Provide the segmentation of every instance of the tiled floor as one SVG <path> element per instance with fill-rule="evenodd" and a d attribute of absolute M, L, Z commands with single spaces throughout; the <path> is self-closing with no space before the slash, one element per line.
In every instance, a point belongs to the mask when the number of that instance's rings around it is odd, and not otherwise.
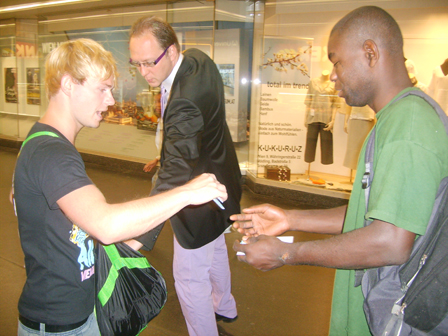
<path fill-rule="evenodd" d="M 334 273 L 331 269 L 307 266 L 290 266 L 267 272 L 261 272 L 244 263 L 238 261 L 231 246 L 235 240 L 240 239 L 240 234 L 233 232 L 226 235 L 232 276 L 233 294 L 237 300 L 239 320 L 231 324 L 218 323 L 221 335 L 248 336 L 323 336 L 328 334 L 329 319 Z M 26 277 L 17 229 L 17 221 L 8 199 L 16 153 L 0 149 L 0 322 L 0 336 L 12 336 L 17 334 L 17 303 Z M 145 253 L 150 262 L 165 276 L 168 289 L 168 300 L 160 315 L 153 320 L 141 334 L 143 336 L 154 335 L 161 336 L 188 335 L 186 327 L 175 292 L 172 275 L 172 229 L 166 225 L 153 251 Z M 118 202 L 129 200 L 147 195 L 151 186 L 150 178 L 140 177 L 109 172 L 87 167 L 88 174 L 105 195 L 109 202 Z M 299 207 L 293 204 L 281 203 L 274 199 L 258 196 L 245 189 L 243 194 L 242 207 L 268 202 L 287 208 Z M 322 238 L 315 234 L 291 233 L 296 241 Z"/>

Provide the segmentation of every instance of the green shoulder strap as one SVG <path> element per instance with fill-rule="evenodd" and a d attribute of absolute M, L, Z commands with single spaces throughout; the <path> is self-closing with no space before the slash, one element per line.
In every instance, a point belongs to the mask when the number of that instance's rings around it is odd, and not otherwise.
<path fill-rule="evenodd" d="M 18 154 L 18 155 L 17 159 L 20 155 L 21 151 L 26 143 L 30 140 L 36 137 L 45 135 L 58 138 L 60 137 L 55 133 L 50 131 L 41 131 L 32 134 L 28 136 L 22 144 Z M 14 184 L 15 168 L 13 173 L 12 180 L 12 197 L 15 214 L 17 216 L 16 206 L 14 196 Z"/>
<path fill-rule="evenodd" d="M 41 131 L 32 134 L 28 137 L 27 138 L 23 143 L 21 147 L 22 147 L 30 140 L 36 137 L 45 135 L 55 137 L 59 137 L 56 133 L 49 131 Z"/>
<path fill-rule="evenodd" d="M 18 155 L 20 155 L 20 153 L 22 149 L 28 141 L 36 137 L 45 135 L 58 138 L 59 137 L 56 133 L 49 131 L 41 131 L 32 134 L 26 138 L 24 142 L 23 142 L 20 150 Z"/>

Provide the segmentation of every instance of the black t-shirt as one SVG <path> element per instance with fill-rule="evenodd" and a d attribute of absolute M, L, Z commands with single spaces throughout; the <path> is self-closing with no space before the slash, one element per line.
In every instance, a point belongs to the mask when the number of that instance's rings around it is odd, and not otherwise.
<path fill-rule="evenodd" d="M 14 180 L 15 197 L 21 243 L 24 254 L 27 277 L 19 302 L 19 311 L 21 315 L 38 322 L 59 325 L 79 322 L 92 313 L 94 305 L 94 243 L 92 238 L 81 229 L 71 223 L 56 203 L 60 198 L 81 187 L 92 184 L 86 173 L 82 158 L 74 146 L 57 130 L 45 124 L 35 123 L 29 134 L 44 131 L 54 132 L 58 138 L 46 135 L 34 137 L 24 145 L 18 157 Z"/>

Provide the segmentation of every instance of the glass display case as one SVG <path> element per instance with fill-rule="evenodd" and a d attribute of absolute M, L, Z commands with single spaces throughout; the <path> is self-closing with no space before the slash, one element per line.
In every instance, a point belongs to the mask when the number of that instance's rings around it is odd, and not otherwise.
<path fill-rule="evenodd" d="M 363 141 L 375 122 L 375 113 L 367 107 L 361 109 L 348 107 L 344 100 L 338 97 L 329 78 L 332 68 L 327 55 L 327 44 L 332 27 L 344 15 L 361 5 L 358 1 L 309 1 L 305 2 L 289 1 L 266 1 L 262 14 L 264 18 L 262 23 L 255 22 L 255 35 L 259 32 L 258 39 L 254 41 L 254 53 L 250 137 L 249 165 L 248 176 L 254 183 L 302 191 L 307 193 L 348 199 L 352 186 L 355 166 Z M 425 90 L 443 105 L 448 99 L 448 91 L 430 91 L 430 82 L 434 83 L 441 64 L 448 58 L 448 7 L 446 2 L 440 1 L 429 2 L 387 1 L 379 5 L 386 10 L 399 22 L 404 39 L 404 48 L 409 74 L 416 85 Z"/>
<path fill-rule="evenodd" d="M 32 124 L 39 119 L 42 112 L 42 96 L 41 73 L 36 45 L 37 31 L 37 20 L 21 20 L 19 21 L 0 23 L 0 48 L 1 52 L 0 59 L 1 72 L 0 81 L 0 134 L 4 137 L 11 139 L 15 139 L 25 137 Z"/>

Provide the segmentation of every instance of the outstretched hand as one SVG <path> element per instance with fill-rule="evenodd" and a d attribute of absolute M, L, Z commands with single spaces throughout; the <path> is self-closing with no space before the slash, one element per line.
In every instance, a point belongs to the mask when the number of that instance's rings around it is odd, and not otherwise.
<path fill-rule="evenodd" d="M 234 242 L 233 247 L 234 251 L 246 253 L 243 255 L 238 255 L 238 260 L 245 262 L 258 269 L 264 271 L 268 271 L 283 266 L 290 257 L 288 250 L 290 244 L 281 242 L 278 238 L 269 236 L 259 235 L 261 236 L 246 239 L 243 244 L 237 241 Z"/>
<path fill-rule="evenodd" d="M 190 181 L 181 188 L 185 189 L 189 195 L 189 204 L 193 205 L 197 205 L 209 202 L 215 198 L 219 198 L 223 203 L 228 197 L 226 187 L 217 180 L 214 174 L 209 174 L 205 173 L 197 177 Z"/>
<path fill-rule="evenodd" d="M 230 216 L 231 221 L 235 221 L 232 226 L 242 234 L 249 237 L 254 237 L 261 235 L 277 236 L 289 230 L 289 226 L 285 210 L 269 204 L 263 204 L 244 209 L 242 214 L 237 214 Z"/>

